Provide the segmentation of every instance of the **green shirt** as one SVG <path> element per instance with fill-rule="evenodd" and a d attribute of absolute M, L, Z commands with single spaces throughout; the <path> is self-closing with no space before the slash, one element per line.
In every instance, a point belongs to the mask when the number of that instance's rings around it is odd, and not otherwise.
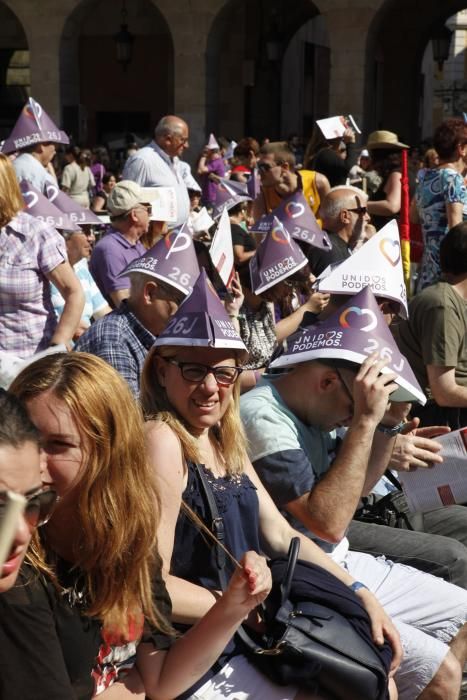
<path fill-rule="evenodd" d="M 398 328 L 397 339 L 401 351 L 407 358 L 420 384 L 430 398 L 431 394 L 428 388 L 426 365 L 433 365 L 443 367 L 454 367 L 456 382 L 467 387 L 467 302 L 455 290 L 451 284 L 440 282 L 426 288 L 414 297 L 409 304 L 409 320 L 401 322 Z"/>

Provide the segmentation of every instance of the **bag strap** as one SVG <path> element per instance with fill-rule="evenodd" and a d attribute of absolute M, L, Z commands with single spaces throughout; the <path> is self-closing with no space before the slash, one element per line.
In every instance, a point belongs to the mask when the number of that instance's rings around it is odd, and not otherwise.
<path fill-rule="evenodd" d="M 295 569 L 299 554 L 300 546 L 300 539 L 297 537 L 293 537 L 290 543 L 288 553 L 288 560 L 285 575 L 280 587 L 281 593 L 281 607 L 285 604 L 289 597 Z"/>
<path fill-rule="evenodd" d="M 211 486 L 201 466 L 197 462 L 192 462 L 197 471 L 202 489 L 210 512 L 211 524 L 211 530 L 215 538 L 222 544 L 224 544 L 225 538 L 224 522 L 218 511 L 217 504 L 214 497 Z M 220 546 L 216 546 L 216 563 L 218 570 L 220 584 L 223 591 L 227 589 L 228 583 L 225 568 L 225 564 L 226 560 L 225 553 Z"/>

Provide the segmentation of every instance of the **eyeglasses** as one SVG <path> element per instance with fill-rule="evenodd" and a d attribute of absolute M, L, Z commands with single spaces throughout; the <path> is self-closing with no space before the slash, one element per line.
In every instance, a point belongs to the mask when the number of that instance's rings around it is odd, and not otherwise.
<path fill-rule="evenodd" d="M 208 374 L 213 374 L 217 383 L 225 386 L 234 384 L 243 370 L 243 368 L 234 366 L 220 366 L 214 367 L 198 363 L 182 362 L 166 358 L 166 361 L 180 368 L 182 376 L 186 381 L 198 384 L 203 382 Z"/>
<path fill-rule="evenodd" d="M 360 216 L 366 215 L 367 213 L 367 207 L 365 206 L 360 206 L 358 207 L 352 208 L 348 208 L 347 211 L 354 212 L 358 214 Z"/>
<path fill-rule="evenodd" d="M 31 494 L 25 496 L 26 502 L 24 513 L 25 520 L 31 528 L 39 527 L 48 522 L 53 512 L 57 498 L 57 492 L 49 488 L 49 490 L 39 490 Z M 0 523 L 7 506 L 7 497 L 6 492 L 0 492 Z"/>
<path fill-rule="evenodd" d="M 150 216 L 152 213 L 152 205 L 148 203 L 141 203 L 136 207 L 135 207 L 136 209 L 139 208 L 145 209 Z"/>
<path fill-rule="evenodd" d="M 334 366 L 334 370 L 336 373 L 347 396 L 347 398 L 351 401 L 352 407 L 354 404 L 354 398 L 348 387 L 341 374 L 338 368 Z"/>

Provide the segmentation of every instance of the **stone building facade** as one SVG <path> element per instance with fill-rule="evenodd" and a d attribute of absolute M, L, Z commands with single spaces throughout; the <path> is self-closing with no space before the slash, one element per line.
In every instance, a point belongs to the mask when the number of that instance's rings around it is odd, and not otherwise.
<path fill-rule="evenodd" d="M 183 116 L 191 125 L 193 153 L 199 148 L 210 131 L 236 139 L 247 133 L 274 139 L 293 131 L 307 136 L 316 117 L 352 113 L 365 135 L 376 127 L 395 130 L 403 141 L 415 143 L 422 135 L 423 76 L 422 65 L 426 47 L 437 28 L 467 4 L 467 0 L 337 0 L 126 0 L 127 26 L 134 38 L 132 60 L 125 72 L 116 60 L 115 34 L 119 31 L 124 0 L 0 0 L 0 139 L 7 132 L 29 93 L 81 143 L 109 142 L 129 132 L 145 138 L 161 115 L 172 111 Z"/>

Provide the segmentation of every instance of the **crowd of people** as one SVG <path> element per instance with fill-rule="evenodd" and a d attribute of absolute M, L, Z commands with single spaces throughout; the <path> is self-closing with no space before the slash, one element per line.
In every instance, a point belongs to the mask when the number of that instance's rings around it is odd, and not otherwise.
<path fill-rule="evenodd" d="M 148 145 L 132 148 L 122 168 L 114 168 L 106 148 L 77 148 L 31 97 L 0 153 L 0 442 L 0 545 L 7 543 L 0 571 L 0 697 L 42 700 L 102 698 L 308 700 L 348 700 L 322 677 L 317 685 L 279 684 L 255 660 L 238 633 L 241 626 L 259 640 L 265 632 L 260 606 L 272 593 L 270 561 L 286 556 L 293 538 L 299 538 L 301 559 L 321 569 L 362 607 L 365 632 L 385 668 L 386 682 L 379 700 L 455 700 L 462 691 L 467 651 L 467 508 L 448 499 L 424 512 L 412 512 L 396 475 L 443 465 L 443 436 L 467 425 L 467 151 L 467 123 L 450 118 L 439 124 L 425 153 L 409 148 L 393 131 L 377 130 L 362 144 L 348 122 L 330 139 L 318 123 L 306 147 L 295 135 L 280 143 L 246 137 L 236 143 L 211 134 L 193 170 L 182 157 L 189 146 L 189 124 L 173 114 L 161 118 Z M 404 276 L 400 223 L 407 176 L 417 276 Z M 404 528 L 369 513 L 387 499 L 403 516 Z M 18 493 L 24 502 L 7 539 L 7 514 Z"/>

